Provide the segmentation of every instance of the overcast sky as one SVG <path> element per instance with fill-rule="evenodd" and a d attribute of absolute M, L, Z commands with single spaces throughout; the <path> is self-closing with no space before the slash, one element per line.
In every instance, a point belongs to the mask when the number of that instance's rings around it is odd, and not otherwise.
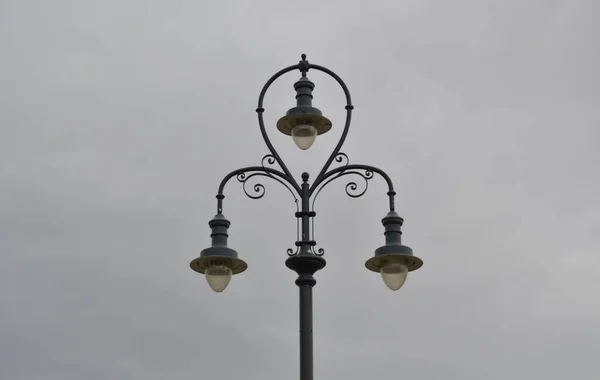
<path fill-rule="evenodd" d="M 344 149 L 352 163 L 375 164 L 388 172 L 397 187 L 397 210 L 405 219 L 404 240 L 425 263 L 397 293 L 387 290 L 379 275 L 365 270 L 364 263 L 384 241 L 380 220 L 387 211 L 385 181 L 373 179 L 364 198 L 350 199 L 344 192 L 345 181 L 333 182 L 317 200 L 316 238 L 328 262 L 314 289 L 315 379 L 500 379 L 600 379 L 600 169 L 600 83 L 599 2 L 594 0 L 428 1 L 124 1 L 1 1 L 0 15 L 0 380 L 298 379 L 298 293 L 294 274 L 283 265 L 296 237 L 293 199 L 283 187 L 267 180 L 265 198 L 249 200 L 235 180 L 227 185 L 224 213 L 232 222 L 229 242 L 249 264 L 248 271 L 234 278 L 224 293 L 214 294 L 203 277 L 189 269 L 189 262 L 210 244 L 208 221 L 215 214 L 217 185 L 230 170 L 257 164 L 268 151 L 261 138 L 254 110 L 262 86 L 275 71 L 298 62 L 300 54 L 339 73 L 351 90 L 356 112 Z M 298 179 L 305 169 L 315 176 L 339 138 L 345 116 L 343 92 L 331 78 L 312 70 L 308 76 L 316 83 L 314 102 L 334 124 L 307 152 L 298 150 L 289 137 L 278 134 L 274 123 L 294 102 L 294 72 L 274 84 L 265 100 L 267 128 L 273 142 Z"/>

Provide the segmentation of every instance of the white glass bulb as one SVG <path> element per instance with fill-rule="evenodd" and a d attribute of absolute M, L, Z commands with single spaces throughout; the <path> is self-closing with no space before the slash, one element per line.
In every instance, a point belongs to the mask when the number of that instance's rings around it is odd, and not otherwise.
<path fill-rule="evenodd" d="M 303 150 L 307 150 L 311 147 L 315 140 L 317 135 L 317 131 L 315 127 L 311 125 L 301 124 L 303 125 L 298 125 L 292 128 L 291 134 L 294 141 L 299 148 Z"/>
<path fill-rule="evenodd" d="M 391 290 L 395 291 L 401 288 L 405 282 L 407 277 L 408 272 L 408 268 L 403 262 L 392 261 L 388 262 L 381 267 L 381 272 L 382 278 L 384 282 Z"/>
<path fill-rule="evenodd" d="M 205 276 L 208 283 L 211 288 L 216 292 L 222 292 L 228 285 L 232 277 L 232 272 L 230 268 L 224 265 L 212 265 L 205 270 Z"/>

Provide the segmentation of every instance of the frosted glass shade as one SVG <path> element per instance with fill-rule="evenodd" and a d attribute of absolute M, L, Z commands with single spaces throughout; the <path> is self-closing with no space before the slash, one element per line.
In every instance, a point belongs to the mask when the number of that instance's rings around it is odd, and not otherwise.
<path fill-rule="evenodd" d="M 313 144 L 316 138 L 317 134 L 317 130 L 314 126 L 310 125 L 298 125 L 292 128 L 291 133 L 293 139 L 296 144 L 300 149 L 305 150 L 309 149 Z"/>
<path fill-rule="evenodd" d="M 395 291 L 400 289 L 406 281 L 408 272 L 408 268 L 403 262 L 395 261 L 389 261 L 382 266 L 380 272 L 382 276 L 383 282 L 387 285 L 389 289 Z"/>
<path fill-rule="evenodd" d="M 205 269 L 205 276 L 208 283 L 211 288 L 216 292 L 222 292 L 228 285 L 232 277 L 232 272 L 230 268 L 224 265 L 213 265 Z"/>

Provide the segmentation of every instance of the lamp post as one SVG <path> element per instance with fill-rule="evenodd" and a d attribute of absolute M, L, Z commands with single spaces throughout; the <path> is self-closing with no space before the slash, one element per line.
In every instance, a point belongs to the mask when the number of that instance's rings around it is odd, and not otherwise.
<path fill-rule="evenodd" d="M 212 245 L 201 251 L 201 255 L 189 264 L 194 271 L 204 274 L 210 287 L 217 292 L 224 291 L 233 276 L 247 269 L 247 265 L 228 244 L 228 230 L 230 223 L 223 215 L 224 186 L 234 177 L 242 184 L 245 194 L 253 199 L 263 198 L 265 191 L 264 185 L 258 183 L 247 188 L 250 179 L 256 177 L 267 177 L 284 185 L 294 197 L 297 207 L 296 217 L 298 222 L 296 248 L 287 250 L 286 266 L 299 274 L 295 282 L 299 289 L 300 327 L 300 380 L 313 380 L 312 301 L 312 288 L 317 283 L 312 275 L 326 265 L 323 249 L 315 250 L 314 229 L 314 201 L 322 188 L 334 180 L 351 174 L 364 181 L 364 189 L 360 190 L 356 182 L 350 181 L 346 186 L 346 193 L 352 197 L 360 197 L 366 192 L 369 182 L 377 172 L 386 182 L 388 187 L 389 211 L 382 221 L 384 227 L 385 243 L 365 262 L 366 269 L 381 273 L 384 283 L 392 290 L 399 290 L 406 280 L 408 272 L 418 269 L 424 262 L 414 255 L 411 248 L 401 244 L 401 227 L 404 220 L 396 213 L 394 202 L 395 193 L 391 179 L 384 171 L 372 166 L 350 163 L 347 155 L 340 151 L 349 130 L 353 108 L 349 91 L 342 79 L 331 70 L 308 62 L 304 53 L 299 63 L 280 70 L 267 81 L 259 95 L 257 111 L 260 131 L 270 153 L 264 156 L 260 166 L 252 166 L 238 169 L 225 176 L 217 191 L 217 214 L 210 222 Z M 334 78 L 343 89 L 346 99 L 346 119 L 341 138 L 312 184 L 309 183 L 309 174 L 305 172 L 301 175 L 302 183 L 298 183 L 272 145 L 266 131 L 263 118 L 263 100 L 268 89 L 274 81 L 284 74 L 298 69 L 302 76 L 295 84 L 297 105 L 289 110 L 277 123 L 277 130 L 290 136 L 301 150 L 309 149 L 318 135 L 328 132 L 332 126 L 330 120 L 324 116 L 320 110 L 312 106 L 314 83 L 308 79 L 307 72 L 312 69 L 323 72 Z M 330 167 L 335 160 L 337 167 Z"/>

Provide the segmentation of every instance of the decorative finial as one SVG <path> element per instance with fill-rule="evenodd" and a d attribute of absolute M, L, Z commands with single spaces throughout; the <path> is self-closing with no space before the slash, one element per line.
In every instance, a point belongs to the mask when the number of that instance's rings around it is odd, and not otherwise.
<path fill-rule="evenodd" d="M 309 69 L 309 64 L 307 60 L 306 62 L 306 54 L 302 54 L 301 56 L 302 60 L 299 63 L 299 70 L 301 71 L 303 79 L 304 78 L 306 78 L 306 74 Z"/>

